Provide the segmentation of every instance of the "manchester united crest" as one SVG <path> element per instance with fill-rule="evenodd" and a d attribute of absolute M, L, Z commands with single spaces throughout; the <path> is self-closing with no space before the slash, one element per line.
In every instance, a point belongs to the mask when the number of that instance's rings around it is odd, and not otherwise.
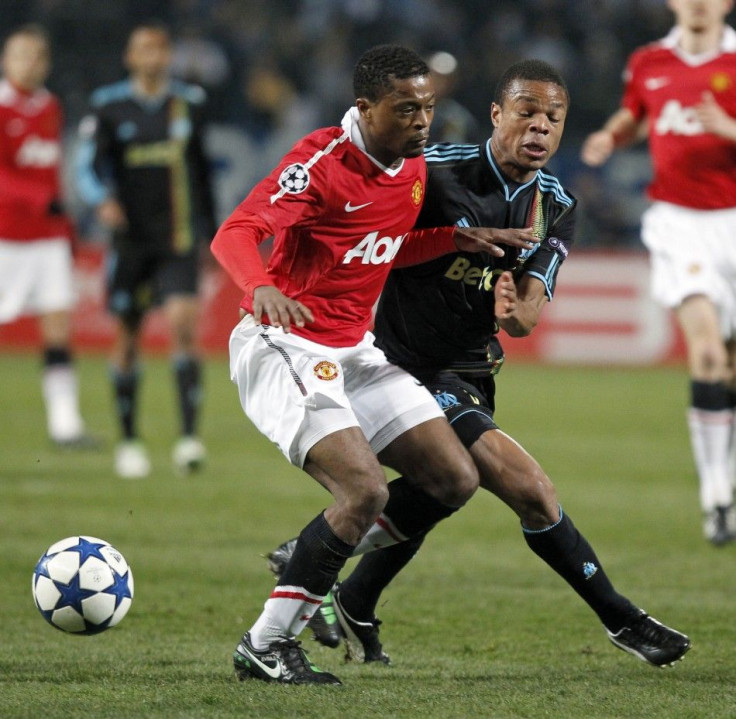
<path fill-rule="evenodd" d="M 424 192 L 423 184 L 421 180 L 417 179 L 414 184 L 411 191 L 412 201 L 415 207 L 419 207 L 422 201 Z"/>
<path fill-rule="evenodd" d="M 722 92 L 729 89 L 731 87 L 732 83 L 731 77 L 725 72 L 716 72 L 711 78 L 710 83 L 711 89 L 715 92 Z"/>
<path fill-rule="evenodd" d="M 313 369 L 315 375 L 319 380 L 328 381 L 336 379 L 339 374 L 337 364 L 326 360 L 322 360 L 316 364 Z"/>

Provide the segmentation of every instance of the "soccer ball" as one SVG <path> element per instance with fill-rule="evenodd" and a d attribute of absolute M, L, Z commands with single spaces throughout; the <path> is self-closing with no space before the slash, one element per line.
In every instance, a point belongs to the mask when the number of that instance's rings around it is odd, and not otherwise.
<path fill-rule="evenodd" d="M 97 634 L 118 624 L 126 614 L 132 602 L 134 587 L 132 572 L 124 556 L 106 541 L 90 536 L 73 536 L 52 544 L 37 563 L 33 573 L 32 590 L 35 603 L 44 618 L 53 626 L 66 632 L 86 635 Z"/>

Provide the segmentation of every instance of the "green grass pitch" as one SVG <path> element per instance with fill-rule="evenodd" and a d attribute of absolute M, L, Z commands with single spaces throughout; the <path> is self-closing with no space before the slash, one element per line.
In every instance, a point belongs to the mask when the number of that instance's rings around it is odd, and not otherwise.
<path fill-rule="evenodd" d="M 325 649 L 303 637 L 312 659 L 344 680 L 341 688 L 286 687 L 234 680 L 230 655 L 239 637 L 257 615 L 273 583 L 262 555 L 297 532 L 328 503 L 325 493 L 287 462 L 243 417 L 223 357 L 208 360 L 202 434 L 211 454 L 204 472 L 184 479 L 172 472 L 169 455 L 176 433 L 173 385 L 165 358 L 147 360 L 143 372 L 141 429 L 151 449 L 155 470 L 147 481 L 121 481 L 112 476 L 111 450 L 116 438 L 105 358 L 87 355 L 80 360 L 84 410 L 91 428 L 106 440 L 105 452 L 66 453 L 50 447 L 45 436 L 36 355 L 0 354 L 0 716 L 5 718 L 216 717 L 355 719 L 366 717 L 441 719 L 476 717 L 635 718 L 736 717 L 736 545 L 716 550 L 702 540 L 695 479 L 685 426 L 687 380 L 682 367 L 651 369 L 579 369 L 508 363 L 499 378 L 498 422 L 539 459 L 555 483 L 563 506 L 591 542 L 617 588 L 660 620 L 690 633 L 694 648 L 677 667 L 657 670 L 612 647 L 591 610 L 524 545 L 515 516 L 495 498 L 482 494 L 433 533 L 416 559 L 385 594 L 380 609 L 383 641 L 395 667 L 345 665 L 340 651 Z M 45 623 L 33 605 L 30 588 L 33 565 L 50 543 L 77 533 L 102 537 L 122 551 L 134 570 L 136 593 L 130 613 L 117 628 L 92 638 L 66 635 Z"/>

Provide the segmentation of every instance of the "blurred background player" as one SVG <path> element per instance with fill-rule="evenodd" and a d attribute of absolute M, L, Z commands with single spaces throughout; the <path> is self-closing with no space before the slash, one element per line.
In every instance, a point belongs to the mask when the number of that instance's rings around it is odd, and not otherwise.
<path fill-rule="evenodd" d="M 62 112 L 58 99 L 44 87 L 51 65 L 49 41 L 43 27 L 28 24 L 16 30 L 5 41 L 2 53 L 3 78 L 0 82 L 0 323 L 10 322 L 25 314 L 38 315 L 43 348 L 43 395 L 46 408 L 48 433 L 55 443 L 63 446 L 90 447 L 96 443 L 86 433 L 79 409 L 78 382 L 70 350 L 71 320 L 70 315 L 74 300 L 72 270 L 71 225 L 63 209 L 60 182 Z"/>
<path fill-rule="evenodd" d="M 458 62 L 454 55 L 445 51 L 440 51 L 432 54 L 427 61 L 435 89 L 436 99 L 435 114 L 431 130 L 431 141 L 436 142 L 479 142 L 483 137 L 478 123 L 472 113 L 454 97 L 454 91 L 456 86 Z"/>
<path fill-rule="evenodd" d="M 648 131 L 654 175 L 647 194 L 653 203 L 642 217 L 642 239 L 651 254 L 652 294 L 664 306 L 673 308 L 687 344 L 691 395 L 688 422 L 693 452 L 700 483 L 700 500 L 704 516 L 704 536 L 712 543 L 719 546 L 736 538 L 736 516 L 733 503 L 734 468 L 732 463 L 736 391 L 734 385 L 736 322 L 736 32 L 724 22 L 733 5 L 732 0 L 669 0 L 668 5 L 675 15 L 676 25 L 664 39 L 635 51 L 627 63 L 622 104 L 601 129 L 587 137 L 582 149 L 582 160 L 593 167 L 604 163 L 614 150 L 627 145 Z"/>
<path fill-rule="evenodd" d="M 203 243 L 214 235 L 215 223 L 208 162 L 203 147 L 205 93 L 201 88 L 170 79 L 171 41 L 166 27 L 149 23 L 132 30 L 123 59 L 130 78 L 95 91 L 91 99 L 91 113 L 80 122 L 81 142 L 78 159 L 78 188 L 83 200 L 95 207 L 98 221 L 112 232 L 112 247 L 108 261 L 108 306 L 119 322 L 112 358 L 112 377 L 117 411 L 123 438 L 115 452 L 115 470 L 123 478 L 145 477 L 150 471 L 150 459 L 137 431 L 136 412 L 140 370 L 138 361 L 143 317 L 152 304 L 162 303 L 172 338 L 172 362 L 181 413 L 181 437 L 173 447 L 172 460 L 179 471 L 186 472 L 198 468 L 205 459 L 205 448 L 196 433 L 201 396 L 201 368 L 194 344 L 198 314 L 197 281 Z"/>

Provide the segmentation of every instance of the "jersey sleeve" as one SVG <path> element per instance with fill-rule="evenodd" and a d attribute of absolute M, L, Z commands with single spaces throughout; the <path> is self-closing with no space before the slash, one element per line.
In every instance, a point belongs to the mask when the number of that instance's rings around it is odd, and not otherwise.
<path fill-rule="evenodd" d="M 205 140 L 207 128 L 206 115 L 207 110 L 206 97 L 203 92 L 201 101 L 192 104 L 191 114 L 193 128 L 190 147 L 194 180 L 199 197 L 199 207 L 201 214 L 202 232 L 208 240 L 211 240 L 217 228 L 214 197 L 212 182 L 212 171 L 210 161 L 205 150 Z"/>
<path fill-rule="evenodd" d="M 637 121 L 641 120 L 646 114 L 646 110 L 642 92 L 642 80 L 640 71 L 642 60 L 642 56 L 641 51 L 636 51 L 630 57 L 624 70 L 623 76 L 624 88 L 621 106 L 629 110 Z"/>
<path fill-rule="evenodd" d="M 110 196 L 111 192 L 108 186 L 111 180 L 112 172 L 108 162 L 114 138 L 114 128 L 112 124 L 105 116 L 101 109 L 93 104 L 89 113 L 80 121 L 79 130 L 79 143 L 74 164 L 74 170 L 76 186 L 82 200 L 89 205 L 96 206 L 100 204 Z"/>
<path fill-rule="evenodd" d="M 329 193 L 329 171 L 325 171 L 324 163 L 319 169 L 309 167 L 309 142 L 303 141 L 294 148 L 268 176 L 259 182 L 219 229 L 211 245 L 213 254 L 239 287 L 249 296 L 257 286 L 275 285 L 264 267 L 257 248 L 260 243 L 272 236 L 278 238 L 294 229 L 311 225 L 321 216 Z"/>
<path fill-rule="evenodd" d="M 547 236 L 540 244 L 538 248 L 523 265 L 520 274 L 526 274 L 540 280 L 543 284 L 549 301 L 553 298 L 557 277 L 560 267 L 568 255 L 574 240 L 575 216 L 574 207 L 556 223 L 550 229 Z"/>
<path fill-rule="evenodd" d="M 454 240 L 454 227 L 433 227 L 412 230 L 407 236 L 392 266 L 399 268 L 419 264 L 435 258 L 459 250 Z"/>

